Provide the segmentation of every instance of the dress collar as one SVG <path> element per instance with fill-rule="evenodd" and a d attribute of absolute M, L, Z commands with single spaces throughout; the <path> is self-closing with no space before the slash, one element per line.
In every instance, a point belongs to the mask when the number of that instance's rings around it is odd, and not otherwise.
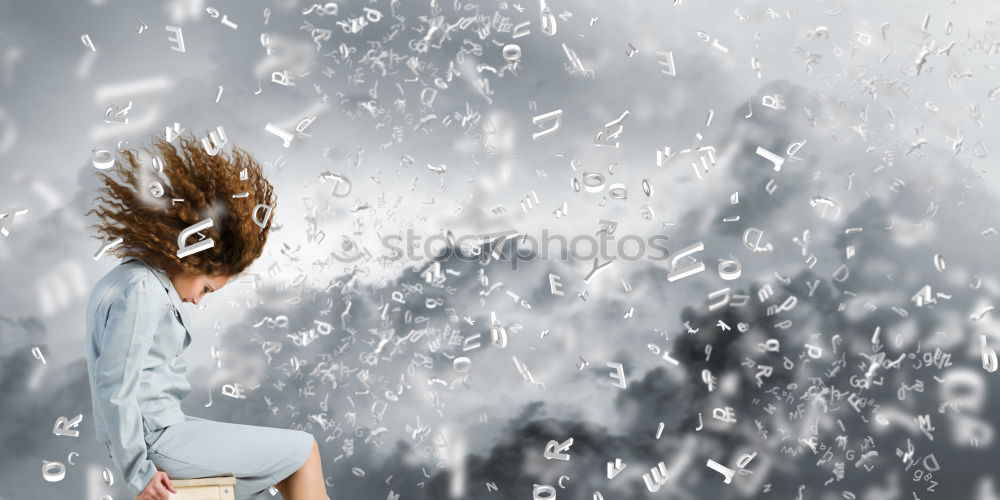
<path fill-rule="evenodd" d="M 183 303 L 174 287 L 172 282 L 166 274 L 164 270 L 154 266 L 139 258 L 134 256 L 127 256 L 120 261 L 120 265 L 135 260 L 147 267 L 157 278 L 167 291 L 171 304 L 176 312 L 177 312 L 183 326 L 188 329 L 191 324 L 187 317 L 185 309 L 181 307 Z"/>

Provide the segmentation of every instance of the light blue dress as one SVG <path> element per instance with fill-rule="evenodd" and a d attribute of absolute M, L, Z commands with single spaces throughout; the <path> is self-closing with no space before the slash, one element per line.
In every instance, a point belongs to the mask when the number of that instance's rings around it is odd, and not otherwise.
<path fill-rule="evenodd" d="M 86 324 L 86 355 L 97 439 L 105 443 L 110 457 L 121 472 L 129 492 L 135 497 L 143 490 L 158 469 L 175 479 L 231 474 L 236 477 L 236 499 L 266 498 L 269 487 L 287 477 L 305 463 L 315 440 L 310 433 L 298 430 L 227 423 L 185 415 L 179 402 L 190 393 L 183 353 L 191 341 L 187 319 L 179 296 L 165 273 L 135 257 L 127 257 L 98 281 L 88 300 Z"/>

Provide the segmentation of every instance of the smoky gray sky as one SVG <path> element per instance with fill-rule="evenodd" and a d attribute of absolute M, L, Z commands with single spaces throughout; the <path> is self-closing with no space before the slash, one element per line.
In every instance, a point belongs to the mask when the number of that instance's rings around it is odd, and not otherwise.
<path fill-rule="evenodd" d="M 84 215 L 99 193 L 95 151 L 137 148 L 175 124 L 202 137 L 216 130 L 260 161 L 279 198 L 267 250 L 250 269 L 257 282 L 237 281 L 190 308 L 196 334 L 185 354 L 194 391 L 183 403 L 186 413 L 222 421 L 308 430 L 320 444 L 331 498 L 550 498 L 647 498 L 995 498 L 994 374 L 983 369 L 979 335 L 1000 346 L 993 306 L 1000 291 L 996 265 L 999 180 L 995 172 L 1000 5 L 986 1 L 489 1 L 481 2 L 41 1 L 0 1 L 0 196 L 5 232 L 0 239 L 0 395 L 0 499 L 123 497 L 119 474 L 93 435 L 83 347 L 86 298 L 96 280 L 119 262 L 102 256 Z M 452 239 L 472 249 L 486 235 L 512 231 L 499 260 L 433 253 Z M 591 245 L 605 227 L 614 261 L 595 272 Z M 83 415 L 76 438 L 51 433 L 57 418 Z M 661 461 L 669 478 L 655 493 L 642 480 Z M 67 473 L 58 483 L 43 478 L 42 461 L 62 461 Z M 545 457 L 547 445 L 572 439 L 568 461 Z M 184 52 L 173 50 L 167 26 L 180 27 Z M 707 460 L 738 470 L 728 485 Z M 622 363 L 625 387 L 616 386 L 609 363 Z M 628 466 L 611 480 L 606 465 L 618 458 Z M 100 477 L 105 466 L 117 477 L 110 487 Z M 705 268 L 670 279 L 695 261 Z M 748 243 L 747 230 L 761 230 L 759 245 Z M 712 417 L 729 407 L 735 421 Z"/>

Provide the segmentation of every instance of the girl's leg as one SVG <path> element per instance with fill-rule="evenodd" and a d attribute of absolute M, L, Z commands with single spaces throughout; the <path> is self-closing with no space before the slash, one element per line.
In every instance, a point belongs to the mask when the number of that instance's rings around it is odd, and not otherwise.
<path fill-rule="evenodd" d="M 313 439 L 313 446 L 309 456 L 303 466 L 283 480 L 275 484 L 275 488 L 280 492 L 284 500 L 328 500 L 319 451 L 317 442 Z"/>

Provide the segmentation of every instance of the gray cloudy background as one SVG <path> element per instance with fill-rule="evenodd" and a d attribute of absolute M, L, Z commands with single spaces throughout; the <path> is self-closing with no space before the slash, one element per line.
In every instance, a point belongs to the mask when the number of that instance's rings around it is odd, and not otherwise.
<path fill-rule="evenodd" d="M 538 1 L 325 3 L 233 1 L 0 1 L 0 204 L 8 234 L 0 238 L 0 396 L 0 499 L 126 497 L 118 472 L 94 437 L 83 347 L 86 298 L 93 284 L 118 261 L 101 257 L 85 216 L 99 188 L 92 152 L 137 146 L 174 123 L 202 137 L 222 125 L 229 141 L 258 157 L 278 194 L 274 231 L 252 274 L 190 307 L 196 334 L 186 353 L 193 389 L 183 406 L 188 414 L 222 421 L 307 430 L 319 440 L 330 498 L 533 498 L 667 498 L 997 498 L 996 377 L 981 364 L 980 334 L 997 349 L 997 177 L 1000 5 L 987 1 L 550 1 L 556 33 L 543 33 Z M 585 281 L 594 261 L 587 244 L 542 258 L 530 238 L 590 235 L 613 222 L 613 238 L 660 236 L 672 255 L 701 241 L 704 272 L 668 282 L 671 261 L 647 246 L 647 259 L 620 259 Z M 382 242 L 386 236 L 464 237 L 516 230 L 497 261 L 452 254 L 396 260 Z M 562 109 L 560 129 L 535 141 L 532 117 Z M 594 144 L 599 132 L 627 110 L 616 148 Z M 705 464 L 710 459 L 734 469 L 748 453 L 757 453 L 729 483 Z M 669 478 L 654 494 L 641 477 L 663 461 Z M 771 251 L 754 253 L 743 241 L 747 228 L 760 228 Z M 604 175 L 601 193 L 572 188 L 586 171 Z M 82 415 L 77 437 L 53 434 L 56 420 Z M 567 460 L 545 458 L 546 443 L 571 439 Z M 66 476 L 56 483 L 43 479 L 42 461 L 63 462 Z M 696 174 L 697 148 L 713 146 L 715 164 Z M 107 123 L 107 109 L 132 102 L 127 123 Z M 740 278 L 721 280 L 719 259 L 739 260 Z M 186 52 L 173 52 L 166 25 L 181 26 Z M 731 306 L 711 309 L 709 295 L 729 286 Z M 622 363 L 627 387 L 614 387 L 607 362 Z M 755 151 L 759 146 L 787 158 L 779 171 Z M 672 51 L 676 76 L 663 74 L 658 51 Z M 501 53 L 507 43 L 520 46 L 520 62 L 509 65 Z M 297 134 L 287 149 L 266 123 Z M 618 457 L 627 467 L 609 481 L 606 464 Z M 735 423 L 713 419 L 713 409 L 733 408 Z M 453 366 L 458 355 L 472 361 L 467 378 Z M 491 344 L 492 329 L 508 335 L 503 348 Z M 617 182 L 628 191 L 624 199 L 607 196 Z M 346 197 L 335 184 L 334 175 L 351 181 Z M 550 291 L 551 274 L 561 279 L 563 296 Z M 672 157 L 658 165 L 656 154 L 667 146 Z M 284 70 L 294 86 L 271 81 Z M 113 486 L 101 479 L 105 466 L 116 478 Z M 703 380 L 704 369 L 716 378 L 712 391 Z M 348 34 L 359 16 L 369 24 Z"/>

